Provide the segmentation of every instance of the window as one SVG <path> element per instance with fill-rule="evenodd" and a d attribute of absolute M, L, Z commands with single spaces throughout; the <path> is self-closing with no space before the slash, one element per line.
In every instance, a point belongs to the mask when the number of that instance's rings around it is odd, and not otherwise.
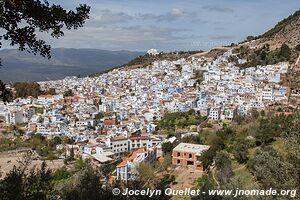
<path fill-rule="evenodd" d="M 180 157 L 180 152 L 177 152 L 177 156 Z"/>
<path fill-rule="evenodd" d="M 194 165 L 194 162 L 192 161 L 187 161 L 187 165 Z"/>
<path fill-rule="evenodd" d="M 180 164 L 180 160 L 178 158 L 177 163 L 178 164 Z"/>
<path fill-rule="evenodd" d="M 192 158 L 192 154 L 189 154 L 189 158 Z"/>

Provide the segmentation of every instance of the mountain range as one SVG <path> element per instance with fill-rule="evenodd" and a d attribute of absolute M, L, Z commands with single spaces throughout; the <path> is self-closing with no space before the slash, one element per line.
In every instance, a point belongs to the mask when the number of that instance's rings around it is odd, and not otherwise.
<path fill-rule="evenodd" d="M 29 81 L 40 81 L 45 80 L 60 79 L 66 76 L 75 75 L 86 76 L 92 74 L 97 74 L 108 70 L 118 66 L 125 66 L 149 64 L 154 59 L 165 59 L 166 56 L 176 57 L 178 59 L 182 56 L 190 55 L 197 52 L 187 52 L 172 54 L 161 54 L 157 57 L 145 57 L 145 52 L 131 51 L 113 51 L 94 49 L 82 49 L 60 48 L 54 48 L 51 53 L 52 57 L 50 60 L 42 57 L 12 49 L 5 49 L 0 51 L 0 57 L 2 60 L 2 65 L 0 68 L 0 80 L 6 82 Z M 278 49 L 284 43 L 288 45 L 292 48 L 300 48 L 300 10 L 281 21 L 270 30 L 256 37 L 250 36 L 251 39 L 239 44 L 251 47 L 252 49 L 261 47 L 267 43 L 271 49 Z M 300 59 L 297 59 L 296 65 L 300 63 Z M 217 48 L 213 48 L 210 52 Z"/>
<path fill-rule="evenodd" d="M 53 48 L 51 51 L 51 59 L 41 57 L 14 49 L 4 49 L 0 51 L 0 57 L 3 65 L 0 68 L 0 80 L 6 82 L 33 81 L 52 80 L 64 78 L 66 76 L 76 75 L 74 76 L 86 76 L 96 72 L 107 70 L 117 66 L 122 65 L 139 56 L 144 54 L 144 52 L 132 51 L 113 51 L 94 49 L 82 49 L 60 48 Z"/>

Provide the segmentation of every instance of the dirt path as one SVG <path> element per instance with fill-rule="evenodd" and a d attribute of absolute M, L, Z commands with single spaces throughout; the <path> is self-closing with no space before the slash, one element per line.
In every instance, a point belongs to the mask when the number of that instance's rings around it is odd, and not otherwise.
<path fill-rule="evenodd" d="M 220 188 L 220 185 L 218 181 L 215 176 L 215 171 L 213 168 L 212 172 L 212 176 L 213 180 L 217 183 L 217 188 Z"/>
<path fill-rule="evenodd" d="M 202 56 L 207 57 L 207 56 L 209 57 L 213 57 L 215 56 L 210 56 L 208 55 L 214 51 L 221 50 L 222 50 L 226 51 L 232 48 L 230 47 L 217 47 L 213 48 L 207 51 L 191 55 L 190 57 L 189 55 L 189 58 L 193 57 L 197 58 L 200 57 L 204 57 Z"/>
<path fill-rule="evenodd" d="M 245 165 L 242 166 L 237 168 L 233 170 L 234 172 L 237 171 L 247 168 L 246 167 Z"/>
<path fill-rule="evenodd" d="M 20 163 L 17 161 L 20 161 L 22 159 L 22 155 L 21 153 L 15 154 L 17 153 L 1 153 L 0 156 L 0 173 L 2 173 L 2 177 L 10 171 L 15 165 L 16 167 L 20 166 Z M 56 169 L 60 168 L 64 166 L 63 160 L 57 160 L 51 161 L 47 160 L 46 162 L 47 166 L 51 169 Z M 30 164 L 29 168 L 38 167 L 40 167 L 43 161 L 41 160 L 32 160 L 31 164 Z"/>
<path fill-rule="evenodd" d="M 172 189 L 181 189 L 190 188 L 194 186 L 195 182 L 198 178 L 202 176 L 203 172 L 201 171 L 196 171 L 193 169 L 186 167 L 176 167 L 172 173 L 172 174 L 176 176 L 176 180 L 177 184 L 176 185 L 172 185 Z"/>
<path fill-rule="evenodd" d="M 300 67 L 300 55 L 299 55 L 295 63 L 295 67 L 299 69 Z"/>

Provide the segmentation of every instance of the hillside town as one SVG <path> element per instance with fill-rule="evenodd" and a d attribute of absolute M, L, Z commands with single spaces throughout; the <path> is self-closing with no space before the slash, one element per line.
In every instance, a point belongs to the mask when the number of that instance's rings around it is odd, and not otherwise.
<path fill-rule="evenodd" d="M 213 200 L 276 199 L 281 200 L 300 199 L 300 54 L 300 2 L 276 0 L 270 1 L 171 1 L 70 1 L 10 0 L 0 2 L 0 200 L 103 200 Z"/>
<path fill-rule="evenodd" d="M 71 155 L 76 159 L 91 159 L 94 165 L 99 166 L 103 164 L 116 163 L 116 179 L 126 181 L 135 179 L 135 166 L 142 162 L 152 162 L 162 157 L 162 144 L 166 142 L 174 142 L 174 138 L 170 138 L 156 133 L 157 121 L 161 119 L 165 113 L 184 112 L 194 110 L 209 120 L 216 121 L 233 120 L 237 115 L 244 116 L 249 115 L 252 109 L 265 109 L 276 102 L 286 101 L 289 89 L 280 84 L 283 75 L 287 73 L 290 63 L 284 62 L 275 65 L 261 66 L 255 66 L 243 69 L 236 65 L 247 61 L 238 58 L 231 49 L 216 58 L 194 57 L 173 61 L 159 60 L 146 67 L 124 67 L 115 69 L 96 77 L 67 77 L 61 80 L 38 82 L 43 92 L 54 87 L 56 95 L 41 95 L 37 97 L 17 98 L 12 102 L 0 105 L 0 123 L 3 127 L 22 123 L 26 128 L 26 137 L 30 137 L 35 134 L 40 134 L 45 137 L 66 136 L 73 139 L 74 144 L 57 145 L 56 149 L 65 149 L 65 158 Z M 181 143 L 173 149 L 173 165 L 194 166 L 194 170 L 204 170 L 198 158 L 210 146 L 185 143 Z M 157 50 L 152 49 L 147 52 L 152 56 L 157 55 Z M 122 160 L 121 156 L 127 152 L 131 152 L 130 156 Z M 63 95 L 67 91 L 71 91 L 72 95 Z M 180 152 L 184 152 L 181 156 Z"/>

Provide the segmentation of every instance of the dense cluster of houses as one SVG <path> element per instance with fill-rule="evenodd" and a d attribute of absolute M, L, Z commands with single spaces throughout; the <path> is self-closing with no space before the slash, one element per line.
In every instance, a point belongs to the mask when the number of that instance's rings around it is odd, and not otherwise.
<path fill-rule="evenodd" d="M 185 112 L 193 109 L 213 120 L 232 120 L 237 114 L 247 115 L 252 108 L 263 109 L 270 104 L 287 99 L 286 94 L 289 89 L 280 85 L 281 75 L 287 73 L 289 63 L 264 66 L 255 66 L 241 70 L 235 62 L 231 62 L 231 58 L 237 56 L 230 50 L 214 59 L 204 58 L 179 59 L 175 61 L 161 60 L 154 62 L 149 66 L 142 68 L 136 67 L 130 68 L 126 67 L 115 69 L 96 77 L 67 77 L 61 80 L 38 82 L 42 90 L 55 89 L 56 95 L 41 95 L 37 98 L 29 97 L 16 99 L 10 103 L 0 105 L 0 125 L 21 124 L 26 124 L 28 134 L 39 133 L 47 137 L 60 136 L 72 137 L 76 144 L 66 146 L 68 156 L 72 150 L 75 157 L 89 157 L 99 164 L 115 161 L 117 156 L 125 152 L 133 152 L 130 157 L 122 162 L 117 166 L 117 178 L 123 180 L 131 180 L 135 175 L 129 169 L 133 170 L 135 163 L 146 160 L 150 161 L 157 157 L 157 149 L 165 139 L 161 137 L 153 135 L 156 127 L 155 121 L 159 119 L 167 112 Z M 175 149 L 173 156 L 173 164 L 193 165 L 198 169 L 202 168 L 197 159 L 206 146 L 199 147 L 183 144 Z M 72 90 L 73 96 L 63 96 L 64 91 Z M 158 52 L 151 48 L 148 53 L 155 56 Z M 245 60 L 238 59 L 238 63 L 243 64 Z"/>

